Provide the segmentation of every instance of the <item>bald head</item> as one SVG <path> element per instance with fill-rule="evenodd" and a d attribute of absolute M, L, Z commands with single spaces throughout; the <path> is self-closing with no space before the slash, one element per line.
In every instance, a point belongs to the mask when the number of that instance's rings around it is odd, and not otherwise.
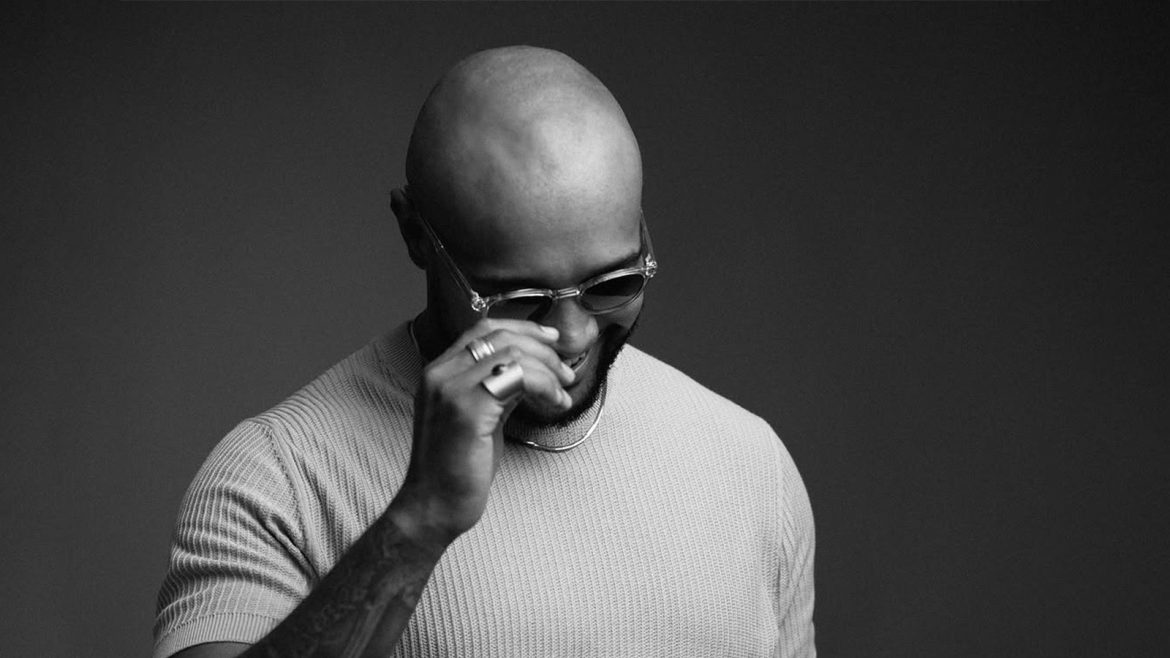
<path fill-rule="evenodd" d="M 458 63 L 435 86 L 419 114 L 407 154 L 407 176 L 415 203 L 439 231 L 456 243 L 464 236 L 490 249 L 501 249 L 519 232 L 552 239 L 570 239 L 589 233 L 591 223 L 607 216 L 636 218 L 640 210 L 642 177 L 640 156 L 635 138 L 618 103 L 600 81 L 571 58 L 559 52 L 531 47 L 510 47 L 479 52 Z"/>

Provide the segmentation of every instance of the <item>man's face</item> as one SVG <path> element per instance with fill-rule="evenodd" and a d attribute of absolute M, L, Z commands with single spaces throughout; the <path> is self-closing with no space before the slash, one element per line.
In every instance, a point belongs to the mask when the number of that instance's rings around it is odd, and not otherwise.
<path fill-rule="evenodd" d="M 632 130 L 616 101 L 596 78 L 566 56 L 536 48 L 492 50 L 467 59 L 446 75 L 424 104 L 408 151 L 407 174 L 420 211 L 442 239 L 474 290 L 484 297 L 521 288 L 564 289 L 613 270 L 640 264 L 642 161 Z M 618 350 L 630 334 L 641 308 L 641 298 L 610 314 L 592 315 L 574 297 L 558 301 L 545 315 L 531 319 L 560 331 L 554 350 L 578 375 L 567 389 L 574 403 L 568 413 L 533 402 L 523 403 L 516 413 L 543 424 L 563 422 L 591 405 Z M 480 318 L 446 267 L 428 264 L 428 312 L 449 344 Z"/>
<path fill-rule="evenodd" d="M 561 207 L 568 214 L 553 221 L 544 220 L 545 204 L 512 203 L 511 216 L 498 222 L 478 223 L 478 227 L 489 226 L 472 245 L 452 235 L 447 246 L 474 290 L 484 297 L 521 288 L 563 289 L 612 270 L 641 265 L 640 209 L 634 204 L 599 199 L 597 203 L 576 204 L 576 208 Z M 558 329 L 559 339 L 553 346 L 563 362 L 575 370 L 576 378 L 566 389 L 574 403 L 568 411 L 533 401 L 522 402 L 513 415 L 521 422 L 538 425 L 553 425 L 573 421 L 594 404 L 611 365 L 634 328 L 642 306 L 642 297 L 613 312 L 595 315 L 583 309 L 576 298 L 559 299 L 547 313 L 531 320 Z M 452 340 L 481 318 L 470 307 L 470 299 L 444 268 L 432 268 L 429 305 L 436 310 L 446 336 Z"/>

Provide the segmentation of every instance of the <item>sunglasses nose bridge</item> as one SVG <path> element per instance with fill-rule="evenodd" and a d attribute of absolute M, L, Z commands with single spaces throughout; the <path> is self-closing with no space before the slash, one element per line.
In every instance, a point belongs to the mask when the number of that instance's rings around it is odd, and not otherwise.
<path fill-rule="evenodd" d="M 552 291 L 551 301 L 555 303 L 563 299 L 578 297 L 583 293 L 579 285 L 558 290 Z"/>

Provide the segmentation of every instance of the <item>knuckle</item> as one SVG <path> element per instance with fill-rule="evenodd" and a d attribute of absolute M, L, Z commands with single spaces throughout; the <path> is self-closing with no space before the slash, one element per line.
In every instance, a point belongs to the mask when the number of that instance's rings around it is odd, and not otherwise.
<path fill-rule="evenodd" d="M 466 339 L 470 339 L 475 336 L 481 336 L 490 332 L 492 328 L 491 321 L 485 318 L 482 318 L 462 333 L 462 337 Z"/>
<path fill-rule="evenodd" d="M 542 369 L 530 369 L 525 371 L 525 383 L 532 393 L 542 393 L 547 391 L 552 385 L 552 381 L 546 370 Z"/>
<path fill-rule="evenodd" d="M 447 378 L 435 383 L 432 389 L 434 396 L 449 405 L 461 397 L 462 389 L 460 382 L 456 379 Z"/>

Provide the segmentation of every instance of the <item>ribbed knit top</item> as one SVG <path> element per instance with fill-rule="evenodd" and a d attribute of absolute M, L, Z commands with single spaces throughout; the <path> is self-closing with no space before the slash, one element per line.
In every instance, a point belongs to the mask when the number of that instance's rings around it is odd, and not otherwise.
<path fill-rule="evenodd" d="M 591 438 L 573 451 L 554 455 L 507 443 L 483 518 L 449 547 L 435 569 L 394 655 L 403 657 L 484 656 L 814 656 L 813 520 L 805 488 L 788 452 L 766 423 L 646 353 L 627 345 L 611 371 L 604 415 Z M 414 394 L 423 364 L 404 324 L 348 357 L 276 407 L 240 424 L 214 448 L 185 495 L 175 530 L 169 568 L 160 591 L 154 657 L 161 658 L 191 645 L 213 641 L 256 642 L 292 611 L 386 507 L 402 482 L 410 454 Z"/>

